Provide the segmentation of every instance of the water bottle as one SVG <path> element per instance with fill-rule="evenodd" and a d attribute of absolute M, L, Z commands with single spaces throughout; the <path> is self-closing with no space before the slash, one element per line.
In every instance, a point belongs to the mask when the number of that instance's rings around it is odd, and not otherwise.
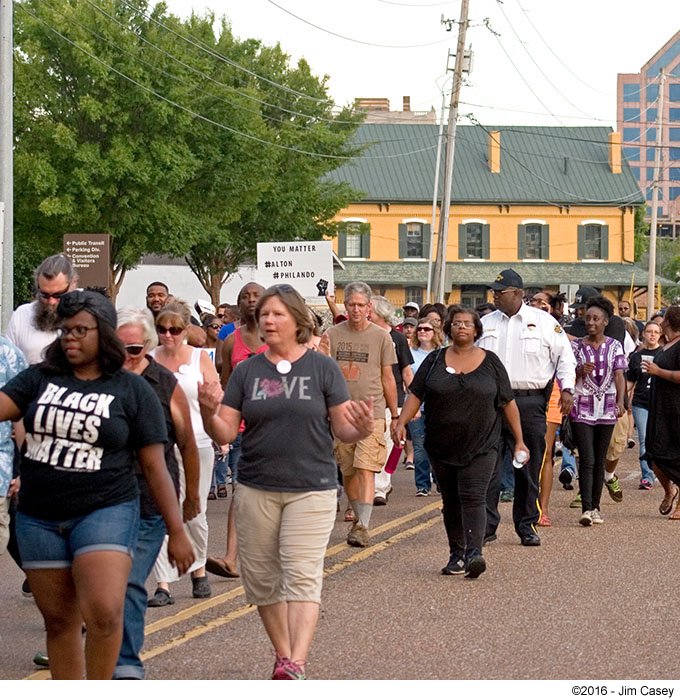
<path fill-rule="evenodd" d="M 528 455 L 526 451 L 521 450 L 516 453 L 512 463 L 514 468 L 519 469 L 523 467 L 526 463 L 528 459 Z"/>
<path fill-rule="evenodd" d="M 385 472 L 389 474 L 393 474 L 399 461 L 403 448 L 401 445 L 394 444 L 394 445 L 387 459 L 385 466 Z"/>

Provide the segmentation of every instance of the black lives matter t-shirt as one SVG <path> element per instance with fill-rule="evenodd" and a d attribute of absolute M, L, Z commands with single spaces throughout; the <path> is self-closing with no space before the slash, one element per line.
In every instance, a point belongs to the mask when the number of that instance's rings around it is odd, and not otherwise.
<path fill-rule="evenodd" d="M 19 496 L 19 510 L 31 516 L 51 520 L 62 520 L 82 516 L 100 508 L 119 504 L 137 498 L 138 488 L 133 469 L 134 451 L 147 445 L 164 442 L 167 438 L 162 409 L 158 398 L 145 380 L 127 371 L 120 370 L 110 377 L 101 377 L 95 380 L 81 380 L 71 375 L 52 376 L 45 373 L 40 365 L 35 365 L 21 373 L 1 389 L 24 413 L 26 440 L 21 467 L 21 488 Z"/>
<path fill-rule="evenodd" d="M 224 404 L 240 411 L 245 422 L 237 481 L 251 487 L 265 490 L 298 492 L 335 489 L 337 485 L 337 471 L 333 451 L 333 440 L 327 410 L 350 399 L 344 376 L 333 359 L 308 349 L 303 356 L 293 363 L 290 373 L 280 374 L 274 365 L 262 354 L 253 356 L 237 365 L 229 380 L 223 400 Z"/>

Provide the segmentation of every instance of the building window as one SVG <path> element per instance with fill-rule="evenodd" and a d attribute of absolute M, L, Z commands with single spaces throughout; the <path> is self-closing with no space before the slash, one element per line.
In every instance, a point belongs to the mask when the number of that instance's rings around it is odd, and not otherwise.
<path fill-rule="evenodd" d="M 622 150 L 626 158 L 630 161 L 640 161 L 640 149 L 637 147 L 624 147 Z"/>
<path fill-rule="evenodd" d="M 414 302 L 421 306 L 423 305 L 423 289 L 420 287 L 405 287 L 405 303 Z"/>
<path fill-rule="evenodd" d="M 600 223 L 589 223 L 578 226 L 578 258 L 582 260 L 604 260 L 608 259 L 608 226 Z"/>
<path fill-rule="evenodd" d="M 657 108 L 648 108 L 647 111 L 647 121 L 650 122 L 654 122 L 657 120 L 658 112 Z"/>
<path fill-rule="evenodd" d="M 480 259 L 485 260 L 490 258 L 490 245 L 489 241 L 490 233 L 490 226 L 482 221 L 470 221 L 459 225 L 459 258 L 464 259 Z"/>
<path fill-rule="evenodd" d="M 648 128 L 646 131 L 645 137 L 647 142 L 655 142 L 656 140 L 656 128 Z"/>
<path fill-rule="evenodd" d="M 639 141 L 640 137 L 640 128 L 623 128 L 623 142 L 630 142 Z"/>
<path fill-rule="evenodd" d="M 518 257 L 521 261 L 523 259 L 538 260 L 547 260 L 549 257 L 549 226 L 540 222 L 527 222 L 518 226 Z"/>
<path fill-rule="evenodd" d="M 399 224 L 399 257 L 403 259 L 406 258 L 421 259 L 428 258 L 430 253 L 430 233 L 431 229 L 430 224 L 425 224 L 421 222 L 413 221 Z"/>
<path fill-rule="evenodd" d="M 673 83 L 669 85 L 669 101 L 674 102 L 680 102 L 680 83 Z"/>
<path fill-rule="evenodd" d="M 668 152 L 670 161 L 680 161 L 680 148 L 676 147 L 671 147 Z"/>
<path fill-rule="evenodd" d="M 654 102 L 658 99 L 659 91 L 659 84 L 653 84 L 647 85 L 646 92 L 646 102 Z"/>
<path fill-rule="evenodd" d="M 338 230 L 338 257 L 343 258 L 370 258 L 370 225 L 366 223 L 354 221 L 347 221 L 340 224 Z"/>
<path fill-rule="evenodd" d="M 672 142 L 676 141 L 680 141 L 680 128 L 669 128 L 669 140 Z"/>
<path fill-rule="evenodd" d="M 675 122 L 680 121 L 680 108 L 669 108 L 669 121 L 673 121 Z"/>
<path fill-rule="evenodd" d="M 481 224 L 467 224 L 466 227 L 465 258 L 482 258 L 482 245 L 483 241 L 482 226 Z"/>
<path fill-rule="evenodd" d="M 640 89 L 639 85 L 634 83 L 628 84 L 623 84 L 623 102 L 640 102 Z"/>
<path fill-rule="evenodd" d="M 486 299 L 487 291 L 486 287 L 481 286 L 463 285 L 461 287 L 461 305 L 465 307 L 465 308 L 474 309 L 481 304 L 486 303 Z"/>
<path fill-rule="evenodd" d="M 623 108 L 623 122 L 640 122 L 640 110 L 636 108 Z"/>

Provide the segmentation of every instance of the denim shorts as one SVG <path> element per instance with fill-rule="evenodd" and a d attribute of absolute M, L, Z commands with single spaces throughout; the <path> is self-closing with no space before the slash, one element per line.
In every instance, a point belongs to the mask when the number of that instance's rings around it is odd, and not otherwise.
<path fill-rule="evenodd" d="M 97 551 L 115 551 L 127 554 L 132 558 L 137 539 L 139 527 L 139 498 L 119 504 L 99 509 L 83 516 L 62 521 L 46 520 L 33 517 L 21 512 L 16 513 L 16 534 L 22 562 L 22 569 L 60 569 L 71 568 L 73 559 L 82 554 Z"/>

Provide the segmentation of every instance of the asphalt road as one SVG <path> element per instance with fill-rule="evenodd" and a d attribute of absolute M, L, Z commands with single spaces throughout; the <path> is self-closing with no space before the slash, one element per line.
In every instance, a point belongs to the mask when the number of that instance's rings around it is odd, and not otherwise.
<path fill-rule="evenodd" d="M 663 490 L 657 485 L 649 492 L 637 491 L 639 473 L 635 450 L 627 450 L 618 470 L 625 496 L 620 505 L 603 496 L 604 525 L 585 528 L 578 525 L 579 511 L 567 507 L 576 492 L 563 490 L 555 478 L 551 509 L 554 527 L 540 529 L 542 547 L 522 548 L 511 526 L 511 504 L 502 504 L 499 540 L 484 549 L 489 569 L 476 581 L 438 574 L 448 557 L 438 497 L 416 498 L 412 473 L 399 468 L 388 507 L 374 508 L 370 547 L 359 551 L 344 544 L 347 527 L 339 514 L 328 551 L 321 617 L 308 661 L 308 676 L 319 679 L 606 679 L 642 680 L 679 678 L 672 635 L 677 628 L 679 615 L 672 598 L 680 583 L 680 572 L 675 561 L 680 525 L 657 513 Z M 266 679 L 272 672 L 273 652 L 254 608 L 247 607 L 239 581 L 212 578 L 213 598 L 201 601 L 192 600 L 188 579 L 172 586 L 177 605 L 148 611 L 145 660 L 149 679 Z M 33 653 L 44 648 L 43 622 L 32 600 L 20 597 L 22 574 L 7 555 L 0 558 L 0 679 L 45 678 L 49 675 L 32 664 Z M 222 553 L 228 501 L 213 501 L 209 507 L 211 553 Z"/>

